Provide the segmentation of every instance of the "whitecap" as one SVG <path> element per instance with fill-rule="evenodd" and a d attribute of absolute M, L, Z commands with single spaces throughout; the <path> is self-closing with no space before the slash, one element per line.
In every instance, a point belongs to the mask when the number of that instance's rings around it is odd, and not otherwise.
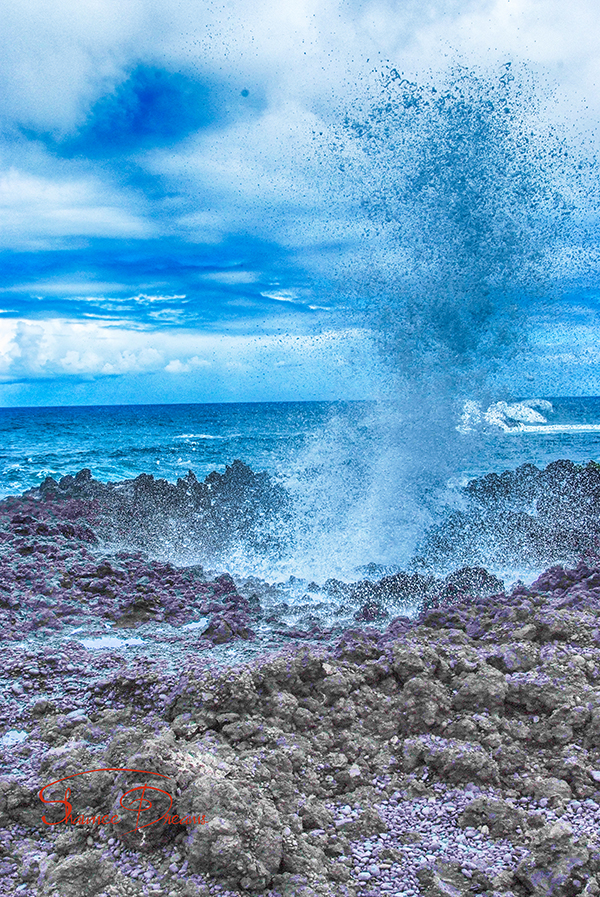
<path fill-rule="evenodd" d="M 546 399 L 531 399 L 523 400 L 521 404 L 528 406 L 532 408 L 537 408 L 548 413 L 550 413 L 554 410 L 551 402 Z"/>
<path fill-rule="evenodd" d="M 600 432 L 600 424 L 549 424 L 542 426 L 529 426 L 521 424 L 517 427 L 509 428 L 505 432 L 512 433 L 523 433 L 538 434 L 543 433 L 547 434 L 568 433 Z"/>
<path fill-rule="evenodd" d="M 460 422 L 456 428 L 461 433 L 466 433 L 472 431 L 477 425 L 481 423 L 482 415 L 480 403 L 470 400 L 464 401 L 462 416 L 461 414 Z"/>
<path fill-rule="evenodd" d="M 546 419 L 537 408 L 550 413 L 553 409 L 551 403 L 545 400 L 531 399 L 519 402 L 509 403 L 502 401 L 490 405 L 487 410 L 483 413 L 480 403 L 470 400 L 465 401 L 459 423 L 456 428 L 459 433 L 467 433 L 487 424 L 500 429 L 507 433 L 536 432 L 544 432 L 549 426 Z"/>
<path fill-rule="evenodd" d="M 497 402 L 489 407 L 484 416 L 485 421 L 502 426 L 502 422 L 513 421 L 521 423 L 539 424 L 547 423 L 547 419 L 541 414 L 525 402 L 521 402 L 509 404 L 505 402 Z"/>
<path fill-rule="evenodd" d="M 225 439 L 230 437 L 225 436 L 221 435 L 201 434 L 180 434 L 173 438 L 180 439 L 193 439 L 216 440 L 220 440 Z M 233 434 L 234 436 L 239 434 Z"/>

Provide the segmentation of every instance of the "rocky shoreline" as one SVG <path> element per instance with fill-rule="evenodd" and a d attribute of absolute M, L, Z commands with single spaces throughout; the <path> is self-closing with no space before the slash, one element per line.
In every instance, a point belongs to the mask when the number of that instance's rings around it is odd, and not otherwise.
<path fill-rule="evenodd" d="M 600 562 L 589 557 L 570 568 L 554 565 L 528 587 L 518 584 L 508 595 L 486 571 L 471 566 L 441 579 L 414 573 L 346 586 L 330 582 L 296 620 L 274 588 L 153 560 L 132 548 L 111 553 L 104 537 L 102 502 L 69 485 L 0 501 L 0 611 L 3 658 L 1 667 L 0 894 L 117 897 L 263 894 L 282 897 L 389 897 L 600 895 Z M 154 786 L 155 809 L 168 809 L 170 821 L 131 827 L 136 805 L 124 806 L 123 794 L 139 795 Z M 339 615 L 324 626 L 320 607 L 338 595 Z M 419 613 L 399 613 L 412 595 L 420 605 Z M 41 803 L 39 789 L 61 780 L 47 792 L 54 805 Z M 66 820 L 65 783 L 69 786 L 73 818 Z M 102 649 L 98 643 L 104 636 L 118 643 Z M 156 776 L 169 783 L 159 793 Z"/>

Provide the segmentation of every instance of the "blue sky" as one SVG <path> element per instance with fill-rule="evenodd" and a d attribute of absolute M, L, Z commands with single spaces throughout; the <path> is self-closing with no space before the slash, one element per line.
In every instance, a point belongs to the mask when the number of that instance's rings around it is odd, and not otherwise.
<path fill-rule="evenodd" d="M 592 0 L 564 4 L 555 0 L 460 0 L 339 2 L 323 0 L 212 3 L 168 0 L 95 0 L 91 2 L 26 0 L 14 5 L 3 0 L 0 60 L 0 405 L 368 398 L 378 394 L 382 371 L 371 342 L 368 316 L 358 314 L 362 277 L 381 282 L 399 248 L 378 239 L 357 201 L 356 183 L 346 190 L 336 155 L 343 116 L 358 106 L 388 62 L 419 82 L 436 82 L 454 64 L 485 68 L 524 62 L 546 88 L 538 118 L 597 152 L 595 127 L 600 111 L 600 10 Z M 563 290 L 555 306 L 530 316 L 531 344 L 520 358 L 499 365 L 497 388 L 542 395 L 600 393 L 600 360 L 597 349 L 596 243 L 590 238 L 585 246 L 564 247 Z"/>

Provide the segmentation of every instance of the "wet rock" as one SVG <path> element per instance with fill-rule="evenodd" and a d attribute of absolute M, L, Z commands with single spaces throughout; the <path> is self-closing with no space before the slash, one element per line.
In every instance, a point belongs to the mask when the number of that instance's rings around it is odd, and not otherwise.
<path fill-rule="evenodd" d="M 424 600 L 435 583 L 435 579 L 416 573 L 412 574 L 401 572 L 390 576 L 386 576 L 376 582 L 364 581 L 353 586 L 350 593 L 353 600 L 358 603 L 372 603 L 376 606 L 383 607 L 388 606 L 392 607 L 402 604 L 418 604 Z"/>
<path fill-rule="evenodd" d="M 504 673 L 527 672 L 534 668 L 539 662 L 539 648 L 532 645 L 521 643 L 515 644 L 503 645 L 497 647 L 486 658 L 487 663 Z"/>
<path fill-rule="evenodd" d="M 507 688 L 506 697 L 507 703 L 524 709 L 531 713 L 538 712 L 550 714 L 564 704 L 567 696 L 563 683 L 547 674 L 537 669 L 522 673 L 516 673 L 506 679 Z"/>
<path fill-rule="evenodd" d="M 334 818 L 332 812 L 326 808 L 323 802 L 319 800 L 312 794 L 300 807 L 298 812 L 302 822 L 303 831 L 310 831 L 316 829 L 325 829 L 333 823 Z"/>
<path fill-rule="evenodd" d="M 383 651 L 378 641 L 378 632 L 369 633 L 364 631 L 351 629 L 345 632 L 338 641 L 335 647 L 335 654 L 340 659 L 347 660 L 355 663 L 380 657 Z"/>
<path fill-rule="evenodd" d="M 67 892 L 80 894 L 92 897 L 102 891 L 111 880 L 114 872 L 111 864 L 102 858 L 102 850 L 87 850 L 82 853 L 70 855 L 60 861 L 51 872 L 44 890 L 48 894 L 62 895 Z"/>
<path fill-rule="evenodd" d="M 461 592 L 473 596 L 483 597 L 494 596 L 500 597 L 503 593 L 504 589 L 504 585 L 503 581 L 488 572 L 485 568 L 476 566 L 472 567 L 466 566 L 458 569 L 447 576 L 445 580 L 446 587 L 452 586 Z"/>
<path fill-rule="evenodd" d="M 415 800 L 436 796 L 438 783 L 450 783 L 475 796 L 460 817 L 461 825 L 534 847 L 534 867 L 521 866 L 521 880 L 499 875 L 492 880 L 436 862 L 430 887 L 458 887 L 463 895 L 496 889 L 523 897 L 555 881 L 570 895 L 592 893 L 600 864 L 576 841 L 548 857 L 536 840 L 545 823 L 544 810 L 522 811 L 509 803 L 517 796 L 529 796 L 557 815 L 569 813 L 575 797 L 592 820 L 598 796 L 600 638 L 595 590 L 600 588 L 600 567 L 591 559 L 574 567 L 557 567 L 531 587 L 518 587 L 505 597 L 482 574 L 461 572 L 461 577 L 384 578 L 362 602 L 377 601 L 388 613 L 408 590 L 436 597 L 440 604 L 415 621 L 399 618 L 389 628 L 355 627 L 333 641 L 328 634 L 304 631 L 305 648 L 294 645 L 248 666 L 222 670 L 210 662 L 221 624 L 227 643 L 242 636 L 257 608 L 252 595 L 272 601 L 277 590 L 251 583 L 237 588 L 230 576 L 209 580 L 200 568 L 179 569 L 130 550 L 114 555 L 86 548 L 77 528 L 91 518 L 91 499 L 75 498 L 76 489 L 94 490 L 91 478 L 55 484 L 58 498 L 17 500 L 0 524 L 11 538 L 0 540 L 0 602 L 11 639 L 47 609 L 60 621 L 84 614 L 94 622 L 108 617 L 118 625 L 139 625 L 143 616 L 175 624 L 210 613 L 215 640 L 184 632 L 188 649 L 169 669 L 111 652 L 88 653 L 74 641 L 62 642 L 60 651 L 27 651 L 3 639 L 3 709 L 10 726 L 28 733 L 25 743 L 11 744 L 3 754 L 6 769 L 28 770 L 0 792 L 3 827 L 40 825 L 39 779 L 99 766 L 155 770 L 169 777 L 176 824 L 148 829 L 142 843 L 127 840 L 125 830 L 116 832 L 142 866 L 155 853 L 177 844 L 178 868 L 205 873 L 234 888 L 308 888 L 323 896 L 353 875 L 340 859 L 347 842 L 389 833 L 388 846 L 401 839 L 395 828 L 385 833 L 374 806 L 397 787 Z M 117 808 L 124 791 L 144 784 L 144 779 L 108 774 L 76 785 L 78 811 Z M 150 478 L 125 489 L 129 502 L 147 503 L 157 521 L 173 495 Z M 64 860 L 87 851 L 87 837 L 57 837 L 47 879 Z M 325 804 L 341 797 L 363 811 L 343 824 Z M 43 868 L 29 847 L 22 875 L 39 876 Z M 331 592 L 345 602 L 357 599 L 357 590 L 339 583 Z M 106 894 L 126 893 L 117 873 Z M 492 799 L 477 792 L 489 783 L 497 787 Z M 187 478 L 176 494 L 197 490 L 192 480 Z M 387 846 L 389 860 L 397 863 L 405 855 Z M 574 871 L 566 886 L 560 876 L 569 863 Z"/>
<path fill-rule="evenodd" d="M 472 712 L 481 712 L 482 710 L 497 711 L 502 709 L 508 690 L 504 675 L 489 667 L 484 667 L 475 673 L 468 674 L 462 679 L 459 687 L 452 699 L 452 705 L 455 710 L 462 710 L 467 709 Z"/>
<path fill-rule="evenodd" d="M 273 876 L 280 868 L 283 856 L 283 826 L 275 805 L 259 787 L 225 779 L 207 758 L 203 776 L 188 787 L 178 801 L 180 817 L 192 816 L 202 807 L 208 821 L 205 825 L 190 826 L 190 834 L 186 843 L 186 855 L 191 866 L 199 871 L 204 871 L 231 884 L 249 890 L 262 890 L 270 884 Z"/>
<path fill-rule="evenodd" d="M 370 837 L 379 833 L 387 831 L 388 827 L 375 808 L 367 807 L 361 813 L 357 819 L 344 823 L 339 827 L 339 831 L 343 833 L 349 838 L 366 837 Z"/>
<path fill-rule="evenodd" d="M 319 893 L 310 886 L 307 881 L 306 876 L 299 874 L 293 874 L 288 872 L 275 876 L 273 880 L 273 887 L 275 891 L 283 897 L 319 897 Z"/>
<path fill-rule="evenodd" d="M 215 644 L 220 644 L 228 642 L 238 638 L 246 640 L 254 638 L 255 634 L 248 626 L 246 620 L 242 617 L 237 617 L 233 615 L 215 615 L 211 620 L 206 630 L 203 631 L 202 637 L 210 639 Z"/>
<path fill-rule="evenodd" d="M 406 683 L 410 679 L 421 674 L 432 675 L 438 663 L 438 657 L 432 649 L 418 644 L 406 644 L 401 641 L 392 646 L 392 669 L 402 684 Z"/>
<path fill-rule="evenodd" d="M 515 873 L 515 879 L 527 889 L 527 893 L 537 897 L 546 897 L 550 895 L 558 897 L 569 897 L 584 890 L 582 883 L 590 854 L 586 846 L 582 842 L 573 840 L 571 827 L 560 822 L 543 828 L 532 845 L 531 855 L 520 864 Z"/>
<path fill-rule="evenodd" d="M 434 866 L 426 865 L 417 870 L 417 878 L 428 897 L 465 897 L 469 892 L 471 882 L 464 877 L 456 864 L 437 862 Z"/>
<path fill-rule="evenodd" d="M 28 497 L 41 499 L 50 505 L 79 501 L 94 502 L 98 531 L 107 540 L 116 539 L 130 546 L 159 549 L 166 538 L 174 546 L 202 545 L 209 550 L 222 550 L 226 545 L 243 543 L 263 551 L 275 548 L 281 541 L 286 530 L 284 525 L 290 514 L 288 495 L 265 473 L 255 473 L 241 461 L 236 460 L 221 474 L 213 472 L 201 484 L 191 471 L 175 485 L 146 474 L 120 483 L 104 484 L 93 479 L 86 469 L 75 476 L 63 477 L 58 483 L 49 476 L 37 490 L 29 490 Z"/>
<path fill-rule="evenodd" d="M 454 783 L 499 783 L 499 772 L 497 764 L 488 753 L 479 744 L 443 738 L 437 736 L 429 735 L 406 739 L 403 746 L 403 760 L 405 770 L 411 771 L 420 765 L 432 767 L 443 780 Z"/>
<path fill-rule="evenodd" d="M 371 622 L 379 620 L 383 620 L 389 617 L 388 611 L 384 608 L 380 602 L 374 599 L 367 600 L 369 601 L 364 602 L 359 611 L 354 614 L 354 619 L 360 622 Z"/>
<path fill-rule="evenodd" d="M 54 851 L 61 857 L 67 856 L 71 854 L 80 853 L 84 852 L 88 835 L 88 831 L 83 827 L 64 831 L 59 833 L 54 843 Z"/>
<path fill-rule="evenodd" d="M 41 828 L 42 806 L 35 792 L 16 780 L 4 779 L 0 784 L 0 819 L 5 825 L 19 823 L 37 829 Z"/>
<path fill-rule="evenodd" d="M 407 734 L 415 732 L 423 732 L 441 724 L 446 717 L 450 706 L 450 696 L 448 690 L 442 683 L 419 676 L 415 676 L 406 683 L 402 692 L 401 717 L 403 731 Z"/>
<path fill-rule="evenodd" d="M 431 530 L 418 548 L 420 555 L 440 565 L 460 556 L 469 564 L 478 565 L 485 561 L 489 564 L 540 567 L 554 564 L 557 557 L 577 563 L 583 555 L 598 557 L 595 538 L 600 518 L 599 476 L 593 462 L 581 467 L 565 461 L 552 462 L 543 472 L 529 464 L 500 475 L 491 474 L 468 484 L 463 491 L 467 507 L 463 510 L 450 514 L 444 522 Z M 573 584 L 556 568 L 535 589 L 557 591 Z"/>
<path fill-rule="evenodd" d="M 537 800 L 544 799 L 552 805 L 560 804 L 563 801 L 567 801 L 573 798 L 572 792 L 568 783 L 562 779 L 551 776 L 535 776 L 527 781 L 526 791 L 534 796 Z"/>
<path fill-rule="evenodd" d="M 469 827 L 478 828 L 483 825 L 487 826 L 492 837 L 514 840 L 517 834 L 517 829 L 525 830 L 525 815 L 522 810 L 515 808 L 504 800 L 482 797 L 470 802 L 459 818 L 459 824 L 463 827 Z"/>

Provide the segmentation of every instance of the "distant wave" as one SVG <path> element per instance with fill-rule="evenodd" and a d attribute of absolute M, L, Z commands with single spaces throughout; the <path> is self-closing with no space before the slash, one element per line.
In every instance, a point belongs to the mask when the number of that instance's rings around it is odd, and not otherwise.
<path fill-rule="evenodd" d="M 497 427 L 507 432 L 523 432 L 533 425 L 546 425 L 541 427 L 536 426 L 531 431 L 541 432 L 547 430 L 547 419 L 536 408 L 549 413 L 553 411 L 553 405 L 546 400 L 532 399 L 510 404 L 502 401 L 493 404 L 484 412 L 479 402 L 468 400 L 464 404 L 460 422 L 456 428 L 459 432 L 464 433 L 489 425 Z"/>
<path fill-rule="evenodd" d="M 199 434 L 181 434 L 173 438 L 178 439 L 193 439 L 216 440 L 220 440 L 239 437 L 242 434 L 232 434 L 228 436 L 221 435 Z"/>
<path fill-rule="evenodd" d="M 587 433 L 600 432 L 600 423 L 548 423 L 547 419 L 538 409 L 547 413 L 553 413 L 553 405 L 546 400 L 532 399 L 514 403 L 498 402 L 491 405 L 486 411 L 482 410 L 480 403 L 470 400 L 464 403 L 460 422 L 456 428 L 460 433 L 465 433 L 488 426 L 499 428 L 505 433 L 515 435 L 532 434 Z"/>
<path fill-rule="evenodd" d="M 543 426 L 529 426 L 521 424 L 517 426 L 506 428 L 504 432 L 517 434 L 524 433 L 546 433 L 550 434 L 557 433 L 598 432 L 600 432 L 600 424 L 547 424 Z"/>

